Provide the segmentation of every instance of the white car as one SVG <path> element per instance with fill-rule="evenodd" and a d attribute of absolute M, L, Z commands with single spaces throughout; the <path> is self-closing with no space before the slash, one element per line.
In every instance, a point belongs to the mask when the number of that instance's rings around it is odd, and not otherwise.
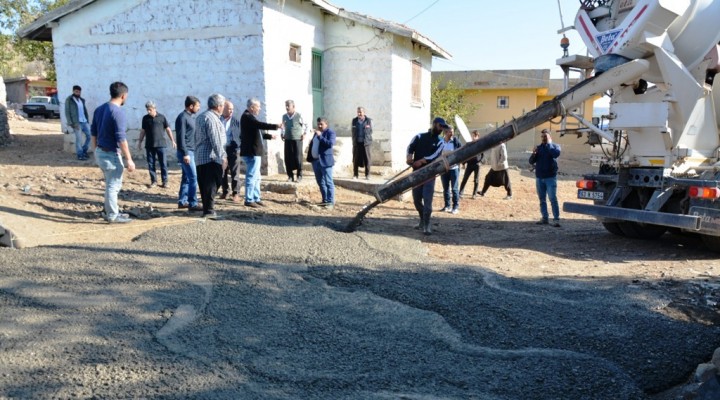
<path fill-rule="evenodd" d="M 60 117 L 60 107 L 59 102 L 56 97 L 42 96 L 32 96 L 28 102 L 23 104 L 22 108 L 23 112 L 31 118 L 37 115 L 41 115 L 47 118 Z"/>

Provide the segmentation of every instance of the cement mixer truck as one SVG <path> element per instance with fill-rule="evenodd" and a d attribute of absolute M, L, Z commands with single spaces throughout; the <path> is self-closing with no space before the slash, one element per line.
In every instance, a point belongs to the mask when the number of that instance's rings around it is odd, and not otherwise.
<path fill-rule="evenodd" d="M 511 121 L 479 140 L 471 143 L 402 178 L 380 187 L 376 194 L 376 201 L 359 212 L 346 230 L 354 230 L 371 208 L 445 171 L 450 167 L 556 117 L 578 118 L 582 128 L 575 130 L 588 139 L 587 143 L 603 148 L 604 154 L 599 170 L 578 181 L 578 198 L 587 201 L 563 203 L 564 212 L 595 216 L 610 233 L 632 238 L 657 238 L 669 230 L 699 234 L 708 247 L 720 252 L 720 109 L 720 89 L 713 79 L 720 68 L 718 57 L 720 37 L 720 0 L 581 0 L 574 27 L 579 32 L 593 57 L 595 75 L 534 110 Z M 597 96 L 609 96 L 608 124 L 602 128 L 580 118 L 571 111 L 587 99 Z"/>
<path fill-rule="evenodd" d="M 610 233 L 633 238 L 656 238 L 668 231 L 700 233 L 705 245 L 720 252 L 720 89 L 713 79 L 720 68 L 718 57 L 720 34 L 720 0 L 603 0 L 597 1 L 582 1 L 574 25 L 594 58 L 595 76 L 612 73 L 614 67 L 638 60 L 647 61 L 649 69 L 636 77 L 606 91 L 610 99 L 606 130 L 587 125 L 588 142 L 602 147 L 605 151 L 598 173 L 587 175 L 577 182 L 578 197 L 591 202 L 565 202 L 563 211 L 596 216 Z"/>

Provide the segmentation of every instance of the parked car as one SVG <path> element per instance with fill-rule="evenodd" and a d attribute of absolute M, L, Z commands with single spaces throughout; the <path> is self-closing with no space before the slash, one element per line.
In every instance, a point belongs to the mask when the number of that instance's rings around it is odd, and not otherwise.
<path fill-rule="evenodd" d="M 23 104 L 22 111 L 31 118 L 37 115 L 41 115 L 47 118 L 60 117 L 60 107 L 59 102 L 56 97 L 42 96 L 32 96 L 28 102 Z"/>

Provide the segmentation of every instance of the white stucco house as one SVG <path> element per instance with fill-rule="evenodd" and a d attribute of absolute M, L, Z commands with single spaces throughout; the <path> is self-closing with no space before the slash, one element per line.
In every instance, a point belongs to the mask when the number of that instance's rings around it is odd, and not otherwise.
<path fill-rule="evenodd" d="M 45 15 L 19 31 L 23 38 L 53 42 L 60 100 L 64 102 L 75 84 L 81 85 L 90 111 L 109 99 L 108 86 L 112 81 L 122 81 L 129 86 L 130 94 L 125 107 L 129 123 L 131 146 L 135 146 L 146 101 L 153 100 L 171 123 L 182 110 L 185 97 L 193 94 L 204 102 L 211 93 L 221 93 L 235 103 L 236 112 L 243 112 L 247 98 L 258 97 L 263 103 L 262 120 L 278 124 L 284 111 L 284 100 L 293 99 L 306 121 L 323 114 L 338 135 L 338 163 L 341 168 L 351 163 L 350 125 L 358 106 L 364 106 L 374 122 L 373 164 L 404 168 L 405 148 L 412 135 L 428 128 L 430 120 L 430 82 L 433 57 L 449 59 L 450 55 L 430 39 L 405 26 L 344 10 L 322 0 L 207 0 L 202 2 L 169 0 L 76 0 Z M 280 140 L 267 142 L 268 153 L 265 174 L 283 172 L 283 146 Z"/>

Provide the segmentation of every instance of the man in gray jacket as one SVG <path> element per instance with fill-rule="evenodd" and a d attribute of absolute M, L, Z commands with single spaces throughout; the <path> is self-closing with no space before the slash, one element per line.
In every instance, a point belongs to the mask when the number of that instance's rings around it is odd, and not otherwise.
<path fill-rule="evenodd" d="M 65 113 L 67 126 L 73 129 L 75 136 L 75 141 L 76 155 L 78 160 L 88 160 L 87 152 L 89 147 L 91 134 L 88 113 L 85 103 L 85 99 L 81 97 L 81 87 L 76 84 L 73 88 L 73 94 L 67 97 L 65 101 Z"/>
<path fill-rule="evenodd" d="M 372 162 L 371 154 L 372 136 L 373 129 L 372 120 L 366 116 L 364 107 L 357 107 L 357 117 L 352 119 L 352 128 L 353 164 L 353 180 L 358 178 L 359 168 L 364 167 L 365 179 L 369 179 L 370 170 Z"/>

